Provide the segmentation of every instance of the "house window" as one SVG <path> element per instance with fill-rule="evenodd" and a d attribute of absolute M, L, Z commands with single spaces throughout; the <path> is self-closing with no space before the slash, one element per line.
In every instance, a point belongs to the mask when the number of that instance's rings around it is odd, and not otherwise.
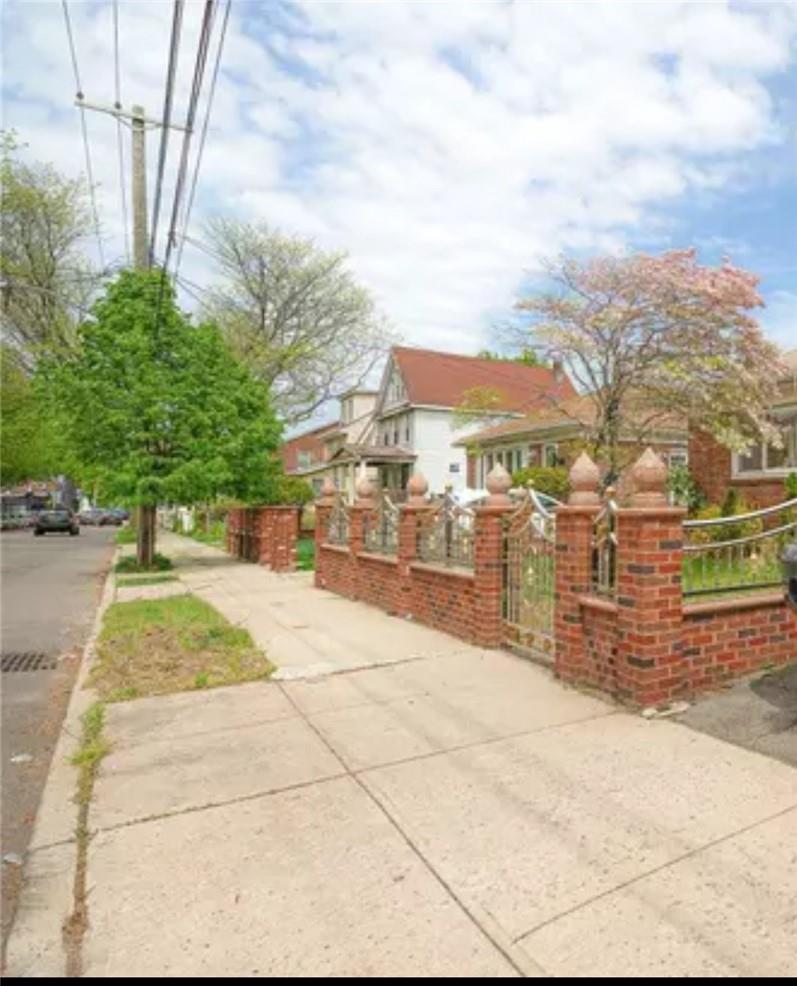
<path fill-rule="evenodd" d="M 669 466 L 672 467 L 688 466 L 688 454 L 686 449 L 677 449 L 669 452 L 667 457 Z"/>
<path fill-rule="evenodd" d="M 393 444 L 398 445 L 400 441 L 400 434 L 398 422 L 394 425 L 393 438 Z"/>
<path fill-rule="evenodd" d="M 408 417 L 405 422 L 405 440 L 408 444 L 410 441 L 410 422 Z"/>
<path fill-rule="evenodd" d="M 311 452 L 303 450 L 297 452 L 297 467 L 300 469 L 306 469 L 310 467 L 312 461 L 311 458 Z"/>
<path fill-rule="evenodd" d="M 797 468 L 797 413 L 791 412 L 791 420 L 783 418 L 782 437 L 782 447 L 763 443 L 752 446 L 744 453 L 734 454 L 734 475 L 738 476 L 770 474 L 784 476 Z"/>
<path fill-rule="evenodd" d="M 384 443 L 385 447 L 390 445 L 390 435 L 389 431 L 385 431 L 384 436 Z"/>

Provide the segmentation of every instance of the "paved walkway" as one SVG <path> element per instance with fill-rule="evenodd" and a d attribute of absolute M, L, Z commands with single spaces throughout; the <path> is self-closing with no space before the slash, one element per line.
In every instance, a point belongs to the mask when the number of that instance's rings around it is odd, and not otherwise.
<path fill-rule="evenodd" d="M 179 570 L 186 584 L 250 630 L 281 668 L 283 680 L 111 706 L 107 730 L 114 748 L 102 766 L 91 807 L 87 878 L 89 927 L 82 948 L 83 972 L 89 976 L 386 975 L 530 976 L 787 975 L 797 974 L 797 773 L 792 767 L 668 721 L 648 721 L 556 683 L 548 672 L 503 652 L 488 652 L 314 589 L 306 576 L 274 576 L 185 540 L 162 548 L 183 555 Z M 50 972 L 59 958 L 51 942 L 69 906 L 63 867 L 71 845 L 42 826 L 29 870 L 30 891 L 11 944 L 9 972 L 29 975 Z"/>

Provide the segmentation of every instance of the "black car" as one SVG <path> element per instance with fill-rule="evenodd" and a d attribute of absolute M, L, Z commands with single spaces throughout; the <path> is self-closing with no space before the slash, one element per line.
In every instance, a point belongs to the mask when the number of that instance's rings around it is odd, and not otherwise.
<path fill-rule="evenodd" d="M 77 536 L 80 532 L 76 517 L 70 510 L 63 508 L 43 510 L 38 513 L 34 527 L 34 536 L 40 536 L 46 533 L 67 533 L 71 536 Z"/>

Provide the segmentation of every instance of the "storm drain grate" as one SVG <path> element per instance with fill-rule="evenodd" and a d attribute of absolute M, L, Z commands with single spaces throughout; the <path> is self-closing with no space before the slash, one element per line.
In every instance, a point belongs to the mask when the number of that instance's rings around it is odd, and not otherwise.
<path fill-rule="evenodd" d="M 43 652 L 15 652 L 2 654 L 2 672 L 51 670 L 56 668 L 57 664 L 56 658 Z"/>

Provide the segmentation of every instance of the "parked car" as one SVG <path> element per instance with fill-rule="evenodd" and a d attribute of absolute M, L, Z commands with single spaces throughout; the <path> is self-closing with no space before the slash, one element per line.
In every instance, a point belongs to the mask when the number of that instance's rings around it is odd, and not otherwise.
<path fill-rule="evenodd" d="M 42 510 L 38 514 L 34 528 L 34 536 L 40 536 L 46 533 L 67 533 L 73 537 L 80 533 L 77 519 L 71 511 L 65 508 L 58 508 L 49 510 Z"/>
<path fill-rule="evenodd" d="M 78 515 L 78 519 L 79 523 L 84 525 L 99 526 L 106 512 L 98 508 L 89 508 L 81 511 Z"/>

